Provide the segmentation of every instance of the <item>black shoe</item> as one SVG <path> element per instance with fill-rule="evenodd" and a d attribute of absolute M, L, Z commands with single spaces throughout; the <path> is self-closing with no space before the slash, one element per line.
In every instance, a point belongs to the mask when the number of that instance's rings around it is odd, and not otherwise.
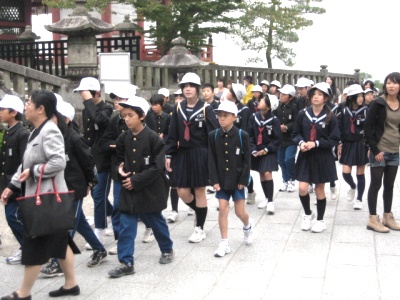
<path fill-rule="evenodd" d="M 91 262 L 90 260 L 87 264 L 88 267 L 92 267 L 100 265 L 100 264 L 106 256 L 107 258 L 107 253 L 105 249 L 101 250 L 94 250 L 93 254 L 91 256 Z"/>
<path fill-rule="evenodd" d="M 43 276 L 51 278 L 52 277 L 61 276 L 65 275 L 64 274 L 60 266 L 57 261 L 54 260 L 52 261 L 41 269 L 41 271 L 40 271 Z"/>
<path fill-rule="evenodd" d="M 118 278 L 127 275 L 131 275 L 135 273 L 133 265 L 121 263 L 121 265 L 112 270 L 108 272 L 108 275 L 113 278 Z"/>
<path fill-rule="evenodd" d="M 171 263 L 174 259 L 174 251 L 170 251 L 172 252 L 162 253 L 162 254 L 159 260 L 159 263 L 162 264 L 167 264 Z"/>
<path fill-rule="evenodd" d="M 80 289 L 78 285 L 75 286 L 75 287 L 68 289 L 64 289 L 63 286 L 59 289 L 54 291 L 49 292 L 49 296 L 52 297 L 56 297 L 65 296 L 69 295 L 76 296 L 80 294 Z"/>
<path fill-rule="evenodd" d="M 2 297 L 1 300 L 10 300 L 14 299 L 25 300 L 30 300 L 32 299 L 31 295 L 30 295 L 26 297 L 19 297 L 19 296 L 15 290 L 12 294 Z"/>
<path fill-rule="evenodd" d="M 215 192 L 216 191 L 212 188 L 208 188 L 207 191 L 208 194 L 214 194 Z"/>

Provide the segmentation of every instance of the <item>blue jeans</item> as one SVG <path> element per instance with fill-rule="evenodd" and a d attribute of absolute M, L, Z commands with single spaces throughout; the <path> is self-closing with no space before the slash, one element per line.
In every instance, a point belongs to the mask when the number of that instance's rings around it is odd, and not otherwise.
<path fill-rule="evenodd" d="M 153 233 L 156 240 L 162 253 L 173 251 L 173 243 L 171 239 L 167 223 L 160 211 L 156 213 L 149 213 L 129 215 L 131 214 L 120 213 L 120 229 L 118 243 L 118 259 L 121 263 L 130 264 L 134 264 L 134 248 L 137 231 L 138 218 L 140 217 L 143 222 L 153 230 Z"/>
<path fill-rule="evenodd" d="M 119 235 L 120 219 L 121 212 L 119 210 L 118 205 L 119 207 L 119 202 L 120 194 L 122 186 L 122 182 L 114 180 L 113 183 L 113 199 L 114 197 L 112 216 L 112 222 L 115 240 L 118 240 Z"/>
<path fill-rule="evenodd" d="M 280 168 L 281 166 L 282 173 L 282 177 L 284 182 L 287 182 L 294 179 L 295 159 L 296 154 L 297 150 L 297 145 L 291 145 L 284 147 L 285 146 L 280 146 L 278 150 L 278 161 Z"/>
<path fill-rule="evenodd" d="M 94 216 L 95 228 L 102 229 L 107 228 L 107 216 L 111 216 L 113 208 L 108 198 L 110 190 L 111 181 L 111 177 L 109 172 L 98 173 L 98 183 L 93 189 L 91 193 L 92 197 L 94 201 Z"/>
<path fill-rule="evenodd" d="M 13 234 L 17 240 L 22 247 L 22 243 L 24 234 L 24 229 L 21 215 L 18 204 L 16 200 L 10 200 L 5 207 L 5 214 L 7 222 Z"/>
<path fill-rule="evenodd" d="M 82 209 L 82 206 L 83 200 L 81 199 L 79 200 L 74 201 L 75 217 L 75 226 L 74 230 L 70 232 L 71 237 L 73 238 L 76 232 L 77 232 L 82 235 L 82 236 L 88 243 L 92 248 L 94 250 L 104 250 L 104 246 L 103 245 L 96 236 L 93 230 L 87 221 L 84 213 Z"/>

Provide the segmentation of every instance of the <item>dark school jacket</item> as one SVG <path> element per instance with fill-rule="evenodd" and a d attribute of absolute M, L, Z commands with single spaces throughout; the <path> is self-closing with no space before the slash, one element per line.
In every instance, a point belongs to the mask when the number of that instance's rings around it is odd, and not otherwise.
<path fill-rule="evenodd" d="M 281 146 L 286 147 L 294 144 L 292 138 L 292 133 L 297 115 L 298 113 L 298 108 L 296 104 L 293 100 L 292 100 L 285 104 L 284 103 L 280 103 L 277 109 L 273 111 L 273 113 L 279 120 L 281 125 L 285 125 L 287 127 L 287 131 L 286 132 L 282 132 L 282 139 Z"/>
<path fill-rule="evenodd" d="M 249 131 L 249 121 L 251 114 L 250 109 L 242 103 L 240 101 L 237 105 L 238 111 L 237 118 L 234 124 L 236 127 L 241 129 L 247 132 Z"/>
<path fill-rule="evenodd" d="M 277 152 L 281 142 L 282 135 L 280 127 L 280 123 L 277 117 L 270 112 L 268 112 L 264 120 L 262 116 L 260 111 L 250 117 L 250 126 L 249 130 L 250 140 L 251 153 L 259 151 L 263 149 L 270 153 L 274 153 Z M 264 128 L 262 132 L 262 143 L 258 145 L 257 144 L 258 137 L 259 133 L 259 128 Z"/>
<path fill-rule="evenodd" d="M 21 122 L 17 122 L 13 127 L 4 130 L 3 140 L 1 149 L 0 154 L 0 191 L 2 192 L 7 186 L 10 182 L 12 177 L 16 172 L 22 161 L 30 133 L 28 129 L 23 126 Z M 14 193 L 10 199 L 10 201 L 20 196 L 20 194 Z"/>
<path fill-rule="evenodd" d="M 84 109 L 82 112 L 83 124 L 83 134 L 85 143 L 90 147 L 93 156 L 96 164 L 97 169 L 98 173 L 110 171 L 111 163 L 110 154 L 102 150 L 101 144 L 101 140 L 104 133 L 108 125 L 109 120 L 112 114 L 113 110 L 111 106 L 102 101 L 96 105 L 91 98 L 91 100 L 83 101 Z"/>
<path fill-rule="evenodd" d="M 376 100 L 372 101 L 369 107 L 365 123 L 364 124 L 364 135 L 366 143 L 369 147 L 374 156 L 381 152 L 377 146 L 384 133 L 384 128 L 386 120 L 386 107 L 387 103 L 383 98 L 379 97 Z"/>
<path fill-rule="evenodd" d="M 364 129 L 364 125 L 366 118 L 367 110 L 367 106 L 360 106 L 357 110 L 353 112 L 348 106 L 344 106 L 340 111 L 342 112 L 337 115 L 340 134 L 340 138 L 341 142 L 351 142 L 360 141 L 363 139 Z M 354 128 L 354 132 L 351 131 L 352 126 Z"/>
<path fill-rule="evenodd" d="M 310 136 L 312 125 L 315 125 L 316 131 L 316 149 L 332 149 L 332 147 L 337 146 L 340 139 L 340 135 L 336 116 L 332 113 L 328 122 L 327 119 L 326 109 L 324 108 L 321 112 L 317 118 L 313 113 L 312 107 L 308 107 L 307 109 L 299 111 L 294 128 L 293 135 L 293 140 L 296 145 L 298 145 L 302 142 L 306 142 L 310 141 Z"/>
<path fill-rule="evenodd" d="M 187 114 L 186 108 L 187 106 L 187 100 L 184 100 L 174 106 L 174 109 L 172 114 L 168 137 L 166 141 L 166 151 L 167 157 L 170 157 L 177 152 L 178 146 L 184 148 L 208 148 L 208 133 L 219 127 L 215 113 L 210 105 L 199 99 L 195 106 L 194 106 L 192 114 Z M 185 126 L 184 122 L 187 122 L 190 133 L 190 137 L 189 141 L 184 139 Z"/>
<path fill-rule="evenodd" d="M 64 171 L 65 180 L 69 190 L 75 190 L 75 200 L 80 200 L 87 196 L 88 185 L 94 186 L 97 182 L 97 175 L 94 170 L 95 166 L 94 160 L 89 148 L 84 142 L 83 138 L 75 128 L 73 123 L 71 123 L 67 126 L 67 130 L 64 139 L 65 145 L 66 167 Z"/>
<path fill-rule="evenodd" d="M 120 196 L 119 209 L 122 212 L 128 214 L 138 214 L 145 213 L 160 212 L 167 207 L 167 203 L 169 188 L 169 183 L 164 173 L 165 157 L 165 142 L 153 131 L 145 126 L 141 132 L 135 135 L 129 130 L 121 134 L 117 140 L 117 147 L 118 165 L 124 161 L 124 172 L 132 172 L 130 179 L 134 190 L 129 190 L 122 187 Z"/>
<path fill-rule="evenodd" d="M 209 133 L 208 154 L 208 164 L 209 176 L 211 185 L 220 184 L 221 189 L 228 190 L 236 190 L 239 183 L 247 187 L 249 181 L 251 156 L 249 138 L 249 134 L 242 130 L 239 134 L 239 129 L 234 126 L 227 132 L 225 132 L 220 128 Z"/>

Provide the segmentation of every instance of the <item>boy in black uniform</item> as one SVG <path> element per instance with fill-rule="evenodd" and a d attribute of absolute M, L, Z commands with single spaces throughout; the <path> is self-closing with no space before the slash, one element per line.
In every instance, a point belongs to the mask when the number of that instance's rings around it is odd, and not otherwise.
<path fill-rule="evenodd" d="M 100 84 L 98 80 L 92 77 L 86 77 L 82 79 L 78 88 L 74 89 L 74 92 L 79 92 L 83 100 L 84 110 L 82 111 L 83 123 L 83 132 L 85 143 L 91 148 L 91 152 L 95 161 L 98 174 L 98 183 L 91 192 L 95 205 L 94 210 L 95 232 L 96 236 L 101 240 L 103 236 L 105 227 L 107 229 L 107 215 L 111 220 L 112 206 L 108 198 L 110 190 L 111 178 L 110 174 L 111 162 L 111 158 L 110 154 L 102 149 L 101 142 L 102 137 L 106 129 L 113 110 L 111 106 L 102 101 L 100 91 Z M 91 249 L 90 245 L 86 245 L 86 249 Z"/>
<path fill-rule="evenodd" d="M 163 100 L 162 110 L 168 114 L 172 114 L 173 108 L 173 104 L 172 106 L 169 102 L 170 91 L 166 88 L 160 88 L 157 93 L 163 95 Z"/>
<path fill-rule="evenodd" d="M 5 95 L 3 99 L 0 102 L 0 120 L 8 125 L 4 132 L 2 145 L 0 153 L 0 190 L 1 192 L 6 188 L 10 181 L 12 176 L 16 173 L 18 167 L 21 163 L 25 150 L 29 134 L 28 129 L 24 128 L 21 122 L 22 116 L 24 109 L 24 105 L 22 101 L 19 97 L 12 95 Z M 15 199 L 21 195 L 19 194 L 13 193 L 5 206 L 5 214 L 7 222 L 13 234 L 22 247 L 24 230 L 23 225 L 18 208 L 18 204 Z M 21 260 L 21 251 L 17 250 L 12 256 L 6 258 L 6 262 L 9 264 L 19 264 Z"/>
<path fill-rule="evenodd" d="M 161 212 L 167 207 L 169 183 L 164 173 L 165 155 L 165 143 L 158 135 L 142 123 L 149 108 L 149 104 L 144 98 L 134 97 L 119 105 L 124 106 L 123 114 L 126 124 L 129 130 L 120 135 L 117 141 L 118 173 L 123 185 L 120 197 L 119 209 L 121 213 L 120 220 L 120 229 L 118 243 L 118 259 L 121 265 L 108 272 L 110 277 L 119 277 L 134 274 L 134 248 L 137 231 L 137 225 L 139 217 L 152 228 L 162 254 L 159 260 L 161 264 L 172 263 L 174 255 L 173 243 L 170 237 L 168 226 Z"/>
<path fill-rule="evenodd" d="M 214 86 L 208 83 L 204 84 L 203 83 L 202 90 L 203 100 L 209 104 L 210 104 L 213 109 L 217 109 L 220 103 L 219 101 L 215 100 L 214 87 Z"/>
<path fill-rule="evenodd" d="M 164 141 L 168 133 L 171 117 L 171 115 L 163 111 L 164 97 L 163 95 L 159 94 L 154 94 L 150 99 L 151 110 L 148 114 L 154 119 L 155 125 L 156 123 L 155 131 Z"/>
<path fill-rule="evenodd" d="M 250 244 L 252 237 L 252 225 L 248 214 L 245 208 L 245 188 L 248 184 L 250 175 L 250 166 L 251 156 L 249 138 L 248 133 L 234 126 L 237 116 L 238 110 L 236 104 L 230 101 L 223 101 L 217 110 L 218 118 L 221 128 L 215 130 L 209 133 L 208 152 L 208 159 L 210 183 L 216 191 L 216 197 L 219 202 L 219 223 L 222 240 L 214 254 L 215 257 L 222 257 L 231 251 L 227 235 L 228 227 L 229 201 L 232 196 L 234 202 L 235 212 L 238 217 L 243 223 L 244 239 L 246 244 Z"/>

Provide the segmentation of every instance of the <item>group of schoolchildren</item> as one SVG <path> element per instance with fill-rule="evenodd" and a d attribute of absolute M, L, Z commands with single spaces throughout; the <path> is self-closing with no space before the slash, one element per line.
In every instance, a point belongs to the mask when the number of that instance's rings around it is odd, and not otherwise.
<path fill-rule="evenodd" d="M 294 192 L 297 179 L 300 200 L 304 211 L 301 230 L 322 233 L 326 228 L 324 217 L 326 205 L 325 183 L 330 183 L 332 200 L 337 198 L 335 183 L 337 176 L 335 159 L 343 165 L 343 178 L 350 186 L 346 199 L 354 202 L 354 209 L 361 210 L 365 184 L 365 167 L 368 162 L 368 148 L 365 142 L 364 125 L 367 119 L 367 107 L 376 98 L 373 86 L 364 87 L 352 81 L 341 96 L 331 77 L 317 84 L 306 78 L 299 78 L 294 86 L 274 80 L 270 84 L 266 79 L 254 86 L 252 76 L 244 76 L 244 84 L 231 82 L 226 89 L 221 78 L 216 89 L 210 84 L 201 84 L 200 77 L 194 73 L 186 73 L 179 82 L 179 90 L 174 93 L 175 105 L 169 103 L 170 91 L 163 88 L 148 101 L 136 95 L 135 87 L 128 84 L 122 85 L 110 94 L 115 110 L 101 99 L 100 85 L 97 79 L 89 77 L 83 78 L 75 90 L 83 100 L 83 135 L 80 135 L 74 119 L 75 113 L 73 107 L 58 96 L 57 110 L 66 117 L 68 130 L 64 135 L 67 161 L 65 176 L 69 188 L 75 190 L 76 227 L 71 235 L 78 231 L 88 243 L 85 247 L 94 250 L 87 267 L 98 266 L 107 255 L 102 242 L 103 235 L 114 235 L 115 245 L 108 254 L 117 255 L 121 265 L 107 272 L 111 278 L 134 274 L 134 250 L 138 224 L 141 220 L 146 228 L 143 242 L 157 241 L 161 252 L 160 264 L 168 264 L 174 260 L 174 250 L 167 223 L 179 221 L 178 207 L 179 197 L 189 208 L 189 214 L 195 214 L 194 229 L 187 241 L 197 244 L 206 238 L 205 224 L 208 211 L 206 192 L 208 186 L 213 187 L 218 203 L 221 240 L 214 253 L 214 257 L 223 257 L 231 251 L 228 236 L 229 199 L 233 198 L 235 214 L 243 222 L 244 244 L 251 244 L 254 238 L 254 224 L 246 210 L 246 204 L 256 204 L 253 178 L 249 170 L 258 171 L 264 196 L 257 206 L 271 215 L 275 213 L 273 172 L 281 168 L 283 184 L 279 192 Z M 0 120 L 7 125 L 0 154 L 1 182 L 2 190 L 21 162 L 29 132 L 21 123 L 24 105 L 18 97 L 7 95 L 0 102 Z M 6 206 L 6 219 L 19 244 L 23 244 L 23 224 L 18 213 L 18 204 L 11 199 Z M 380 232 L 387 232 L 385 228 L 400 230 L 391 213 L 391 201 L 386 201 L 383 225 L 372 211 L 368 228 Z M 89 187 L 94 201 L 94 232 L 87 222 L 82 210 L 82 200 L 88 193 Z M 62 271 L 55 258 L 40 271 L 47 276 L 62 276 Z M 311 208 L 309 194 L 316 191 L 316 216 Z M 20 263 L 20 251 L 6 259 L 9 264 Z M 167 198 L 171 199 L 171 211 L 165 220 L 161 212 L 167 207 Z M 352 166 L 356 166 L 357 184 L 351 174 Z M 113 186 L 113 205 L 107 198 Z"/>

